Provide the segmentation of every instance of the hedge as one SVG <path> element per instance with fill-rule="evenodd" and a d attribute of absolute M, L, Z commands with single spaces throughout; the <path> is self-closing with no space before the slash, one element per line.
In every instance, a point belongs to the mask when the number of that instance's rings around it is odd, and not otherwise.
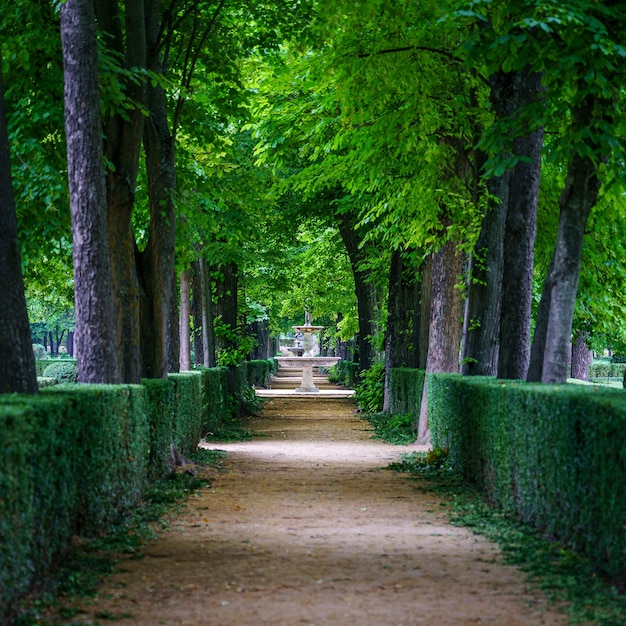
<path fill-rule="evenodd" d="M 144 380 L 141 385 L 98 385 L 70 384 L 47 387 L 37 395 L 0 394 L 0 436 L 3 446 L 3 468 L 0 474 L 0 623 L 10 623 L 20 598 L 45 579 L 54 564 L 68 548 L 72 535 L 95 536 L 117 520 L 139 501 L 147 481 L 162 477 L 168 469 L 167 458 L 173 441 L 184 455 L 194 449 L 208 428 L 228 418 L 234 402 L 227 396 L 225 367 L 170 375 L 167 380 Z M 245 365 L 248 381 L 266 375 L 273 363 Z"/>
<path fill-rule="evenodd" d="M 449 445 L 452 462 L 465 476 L 483 490 L 489 499 L 506 512 L 517 516 L 591 559 L 603 575 L 623 579 L 626 568 L 626 395 L 623 391 L 590 386 L 533 384 L 448 374 L 434 374 L 429 377 L 428 391 L 429 419 L 433 443 L 437 446 Z"/>
<path fill-rule="evenodd" d="M 357 381 L 359 371 L 358 368 L 358 363 L 341 359 L 332 369 L 332 379 L 337 381 L 341 385 L 349 389 L 353 389 Z"/>
<path fill-rule="evenodd" d="M 411 413 L 414 425 L 418 426 L 420 410 L 425 374 L 424 370 L 409 368 L 392 368 L 390 371 L 389 381 L 390 393 L 390 413 L 399 415 L 404 414 Z"/>
<path fill-rule="evenodd" d="M 626 368 L 626 363 L 602 362 L 596 362 L 589 366 L 589 379 L 600 378 L 623 378 Z"/>

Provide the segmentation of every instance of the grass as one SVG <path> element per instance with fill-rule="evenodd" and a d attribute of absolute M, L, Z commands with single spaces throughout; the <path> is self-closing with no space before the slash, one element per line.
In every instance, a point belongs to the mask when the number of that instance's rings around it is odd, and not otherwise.
<path fill-rule="evenodd" d="M 175 472 L 164 478 L 151 483 L 146 487 L 141 503 L 102 536 L 95 539 L 85 540 L 64 555 L 53 581 L 24 602 L 15 621 L 15 626 L 69 626 L 79 612 L 65 605 L 73 599 L 88 598 L 94 596 L 103 577 L 114 571 L 121 554 L 139 555 L 140 548 L 156 537 L 157 529 L 167 527 L 166 516 L 181 509 L 189 496 L 195 492 L 209 485 L 209 481 L 200 474 L 195 476 L 182 472 Z M 189 456 L 197 463 L 220 469 L 225 451 L 199 449 Z M 120 620 L 124 615 L 98 615 L 99 620 Z"/>
<path fill-rule="evenodd" d="M 362 415 L 362 419 L 366 420 L 373 426 L 375 434 L 374 438 L 383 440 L 394 445 L 406 445 L 414 442 L 416 438 L 416 434 L 413 428 L 413 417 L 411 413 L 401 414 L 382 413 L 366 413 Z"/>
<path fill-rule="evenodd" d="M 489 506 L 478 492 L 465 484 L 449 465 L 446 451 L 433 451 L 428 453 L 416 452 L 401 456 L 400 462 L 392 464 L 388 469 L 410 472 L 420 483 L 420 488 L 435 491 L 449 500 L 450 521 L 454 524 L 468 528 L 500 546 L 505 562 L 515 565 L 525 572 L 531 585 L 542 590 L 550 600 L 567 612 L 571 624 L 596 624 L 604 626 L 623 626 L 626 622 L 626 597 L 614 584 L 601 578 L 594 570 L 593 563 L 554 540 L 544 537 L 531 527 L 516 520 Z"/>

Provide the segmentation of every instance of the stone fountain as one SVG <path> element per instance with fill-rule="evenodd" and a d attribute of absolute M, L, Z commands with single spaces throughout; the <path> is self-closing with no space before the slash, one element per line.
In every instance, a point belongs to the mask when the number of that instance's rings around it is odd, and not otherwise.
<path fill-rule="evenodd" d="M 276 357 L 276 360 L 282 365 L 286 367 L 302 367 L 302 380 L 300 386 L 295 389 L 295 393 L 318 393 L 320 389 L 315 386 L 313 378 L 313 368 L 317 366 L 324 366 L 329 367 L 335 365 L 340 359 L 340 357 L 330 357 L 314 356 L 312 352 L 315 344 L 314 340 L 314 336 L 325 327 L 312 325 L 310 316 L 307 312 L 305 315 L 305 324 L 301 326 L 295 326 L 291 327 L 296 331 L 297 344 L 294 351 L 303 352 L 301 356 L 285 357 Z"/>

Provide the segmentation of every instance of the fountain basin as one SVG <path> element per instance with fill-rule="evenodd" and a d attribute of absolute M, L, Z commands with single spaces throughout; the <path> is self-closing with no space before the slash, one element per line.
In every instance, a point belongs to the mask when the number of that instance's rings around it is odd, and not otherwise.
<path fill-rule="evenodd" d="M 302 380 L 300 386 L 294 390 L 297 393 L 318 393 L 320 389 L 315 386 L 313 379 L 313 367 L 318 366 L 330 367 L 336 364 L 340 360 L 340 357 L 328 357 L 318 356 L 314 357 L 308 356 L 303 356 L 299 357 L 275 357 L 275 360 L 281 365 L 288 368 L 302 368 Z"/>

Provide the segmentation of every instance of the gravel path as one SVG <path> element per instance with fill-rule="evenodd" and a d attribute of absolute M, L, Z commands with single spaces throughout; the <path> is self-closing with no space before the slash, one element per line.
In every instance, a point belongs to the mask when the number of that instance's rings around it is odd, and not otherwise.
<path fill-rule="evenodd" d="M 117 618 L 121 624 L 145 625 L 288 626 L 380 626 L 493 624 L 503 626 L 565 625 L 566 616 L 547 609 L 544 597 L 526 589 L 521 572 L 502 564 L 497 548 L 467 530 L 447 524 L 444 503 L 404 475 L 382 469 L 403 452 L 417 448 L 393 446 L 372 440 L 367 424 L 356 417 L 350 400 L 275 399 L 268 400 L 261 416 L 252 420 L 249 427 L 260 435 L 249 442 L 207 445 L 228 451 L 224 472 L 215 476 L 212 486 L 199 492 L 159 539 L 145 548 L 143 558 L 123 560 L 116 573 L 106 580 L 95 603 L 85 606 L 80 622 L 101 622 L 97 617 Z"/>

